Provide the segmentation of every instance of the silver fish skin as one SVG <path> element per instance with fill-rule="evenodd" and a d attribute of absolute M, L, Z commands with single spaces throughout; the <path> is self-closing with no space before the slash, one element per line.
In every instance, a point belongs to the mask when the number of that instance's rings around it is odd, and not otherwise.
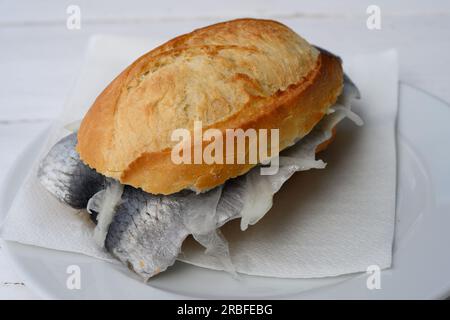
<path fill-rule="evenodd" d="M 193 234 L 206 246 L 211 232 L 231 219 L 238 217 L 242 203 L 239 191 L 243 188 L 243 178 L 228 182 L 226 186 L 215 189 L 203 194 L 198 195 L 191 191 L 186 190 L 170 196 L 153 195 L 129 186 L 125 186 L 120 203 L 116 206 L 113 219 L 110 224 L 105 242 L 105 248 L 112 254 L 145 279 L 149 278 L 173 265 L 181 249 L 181 245 L 188 235 Z M 38 178 L 42 185 L 59 200 L 73 208 L 80 209 L 88 209 L 92 220 L 97 224 L 97 215 L 100 211 L 98 198 L 98 194 L 106 190 L 112 180 L 103 176 L 83 163 L 80 159 L 76 150 L 77 136 L 73 133 L 63 138 L 55 144 L 41 162 L 38 171 Z M 211 197 L 214 192 L 215 196 Z"/>
<path fill-rule="evenodd" d="M 41 184 L 60 201 L 76 209 L 82 209 L 86 208 L 88 200 L 96 193 L 105 187 L 106 182 L 105 177 L 94 170 L 90 168 L 81 161 L 75 148 L 77 143 L 77 133 L 72 133 L 56 143 L 42 160 L 39 166 L 37 175 Z"/>
<path fill-rule="evenodd" d="M 169 196 L 153 195 L 127 185 L 123 192 L 121 204 L 117 208 L 113 220 L 110 225 L 105 242 L 106 249 L 117 258 L 146 280 L 163 271 L 174 264 L 179 254 L 184 240 L 191 234 L 210 252 L 222 252 L 222 256 L 226 256 L 228 252 L 228 246 L 226 242 L 221 240 L 220 233 L 213 233 L 228 221 L 239 217 L 243 205 L 242 201 L 246 178 L 242 177 L 228 181 L 225 186 L 216 188 L 205 193 L 199 194 L 186 190 Z"/>

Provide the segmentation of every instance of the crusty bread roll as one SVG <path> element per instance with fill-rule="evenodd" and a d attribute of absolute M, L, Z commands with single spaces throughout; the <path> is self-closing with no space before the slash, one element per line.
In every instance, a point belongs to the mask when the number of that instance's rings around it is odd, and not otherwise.
<path fill-rule="evenodd" d="M 279 128 L 280 151 L 307 134 L 326 113 L 329 107 L 334 104 L 343 87 L 343 73 L 340 59 L 315 48 L 286 26 L 275 21 L 251 19 L 239 19 L 209 26 L 178 37 L 145 54 L 123 71 L 98 97 L 84 118 L 78 133 L 77 149 L 83 162 L 104 175 L 154 194 L 170 194 L 187 188 L 201 192 L 222 184 L 228 179 L 244 174 L 256 164 L 175 164 L 171 158 L 171 150 L 177 142 L 170 139 L 173 130 L 179 128 L 193 129 L 194 121 L 202 120 L 203 129 L 216 128 L 223 132 L 227 129 L 242 128 L 266 129 Z"/>

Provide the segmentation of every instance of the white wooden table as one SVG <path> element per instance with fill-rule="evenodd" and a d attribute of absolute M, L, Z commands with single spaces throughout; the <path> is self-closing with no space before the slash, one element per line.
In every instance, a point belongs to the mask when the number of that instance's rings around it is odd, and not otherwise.
<path fill-rule="evenodd" d="M 10 1 L 2 0 L 0 6 L 0 183 L 4 181 L 5 176 L 20 153 L 35 136 L 47 127 L 60 111 L 82 63 L 85 47 L 90 36 L 97 33 L 147 36 L 152 39 L 163 40 L 207 24 L 238 17 L 261 17 L 277 19 L 288 25 L 312 42 L 337 53 L 366 52 L 395 47 L 400 51 L 400 80 L 423 89 L 445 100 L 450 102 L 450 1 L 389 1 L 385 0 L 367 1 L 356 0 L 324 1 L 276 0 L 272 2 L 254 0 L 248 1 L 240 0 L 216 2 L 202 0 L 180 1 L 169 0 L 161 1 L 129 0 L 123 2 L 82 0 Z M 11 266 L 0 247 L 0 299 L 19 299 L 38 298 Z M 66 25 L 67 8 L 75 3 L 81 9 L 81 29 L 69 30 Z M 381 10 L 381 30 L 368 30 L 366 23 L 368 16 L 366 8 L 375 3 Z"/>

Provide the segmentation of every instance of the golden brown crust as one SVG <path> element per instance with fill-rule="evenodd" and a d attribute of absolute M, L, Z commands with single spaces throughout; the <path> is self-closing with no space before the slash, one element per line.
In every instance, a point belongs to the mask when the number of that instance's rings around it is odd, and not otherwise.
<path fill-rule="evenodd" d="M 77 149 L 83 161 L 98 172 L 154 194 L 170 194 L 186 188 L 202 191 L 207 190 L 223 183 L 230 178 L 242 175 L 252 168 L 254 164 L 175 164 L 171 158 L 171 151 L 176 142 L 170 141 L 170 134 L 175 128 L 186 128 L 192 130 L 194 120 L 203 121 L 203 129 L 214 128 L 221 130 L 238 128 L 245 129 L 280 129 L 280 151 L 308 133 L 324 115 L 342 90 L 343 74 L 339 59 L 324 52 L 319 52 L 288 28 L 274 21 L 249 19 L 240 19 L 210 26 L 176 38 L 141 57 L 124 71 L 102 92 L 84 118 L 78 134 Z"/>

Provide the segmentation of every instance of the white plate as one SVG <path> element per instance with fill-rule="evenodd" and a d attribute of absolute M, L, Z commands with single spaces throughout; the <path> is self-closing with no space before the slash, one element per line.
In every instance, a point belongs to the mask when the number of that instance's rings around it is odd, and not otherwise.
<path fill-rule="evenodd" d="M 284 279 L 244 276 L 239 280 L 232 279 L 228 274 L 179 263 L 145 285 L 124 267 L 107 263 L 87 256 L 6 242 L 4 248 L 27 284 L 44 298 L 77 299 L 108 299 L 221 298 L 366 298 L 373 299 L 388 298 L 443 298 L 450 295 L 450 231 L 450 153 L 448 146 L 450 135 L 450 107 L 442 101 L 419 90 L 403 84 L 400 87 L 400 101 L 397 136 L 398 154 L 397 220 L 394 248 L 393 268 L 381 272 L 381 290 L 370 290 L 366 288 L 367 274 L 356 274 L 339 277 L 316 279 Z M 0 194 L 0 213 L 6 212 L 43 139 L 36 139 L 19 159 L 7 178 Z M 70 290 L 66 288 L 67 265 L 81 266 L 81 290 Z"/>

